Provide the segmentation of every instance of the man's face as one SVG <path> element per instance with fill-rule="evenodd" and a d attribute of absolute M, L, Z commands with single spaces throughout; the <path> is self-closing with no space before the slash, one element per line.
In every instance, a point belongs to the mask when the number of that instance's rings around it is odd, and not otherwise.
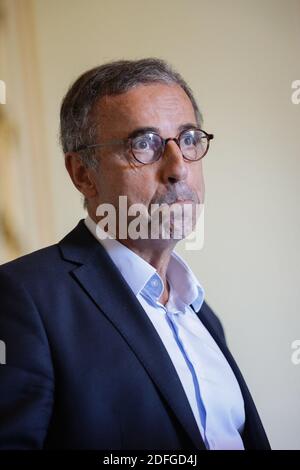
<path fill-rule="evenodd" d="M 99 204 L 109 203 L 118 208 L 119 196 L 127 196 L 128 208 L 131 204 L 140 203 L 147 207 L 150 213 L 151 204 L 174 203 L 178 195 L 182 199 L 192 200 L 193 204 L 204 202 L 204 184 L 202 168 L 202 161 L 191 162 L 184 160 L 179 148 L 173 140 L 166 144 L 164 153 L 161 159 L 151 164 L 144 165 L 135 161 L 128 150 L 121 146 L 109 146 L 99 149 L 99 166 L 94 176 L 97 193 L 90 206 L 90 214 L 95 218 L 96 209 Z M 149 85 L 141 85 L 121 95 L 104 97 L 100 101 L 95 110 L 95 120 L 99 112 L 101 124 L 98 129 L 97 143 L 103 143 L 118 139 L 125 139 L 138 129 L 149 128 L 155 129 L 163 138 L 176 137 L 179 133 L 183 126 L 190 125 L 197 126 L 194 109 L 187 95 L 178 85 L 153 84 Z"/>

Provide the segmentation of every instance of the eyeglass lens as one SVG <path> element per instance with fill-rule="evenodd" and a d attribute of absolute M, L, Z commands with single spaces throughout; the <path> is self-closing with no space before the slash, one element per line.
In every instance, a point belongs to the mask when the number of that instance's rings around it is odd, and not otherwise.
<path fill-rule="evenodd" d="M 143 163 L 150 163 L 156 161 L 161 157 L 164 140 L 157 134 L 149 132 L 131 139 L 131 149 L 134 156 L 137 160 Z M 178 140 L 179 146 L 184 157 L 189 160 L 194 161 L 198 160 L 206 153 L 208 146 L 208 139 L 205 133 L 200 130 L 190 129 L 192 130 L 183 131 L 179 136 Z"/>

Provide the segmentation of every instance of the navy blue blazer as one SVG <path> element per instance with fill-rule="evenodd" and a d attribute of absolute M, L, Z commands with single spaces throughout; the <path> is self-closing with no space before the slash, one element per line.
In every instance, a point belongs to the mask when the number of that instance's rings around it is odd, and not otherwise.
<path fill-rule="evenodd" d="M 58 243 L 0 266 L 0 339 L 6 343 L 6 365 L 0 365 L 0 449 L 31 449 L 180 450 L 205 449 L 201 436 L 179 378 L 159 336 L 137 299 L 101 244 L 94 238 L 81 220 L 75 228 Z M 238 380 L 245 403 L 246 422 L 242 438 L 246 449 L 269 449 L 269 443 L 254 404 L 241 373 L 226 345 L 222 325 L 205 301 L 197 314 L 224 353 Z"/>

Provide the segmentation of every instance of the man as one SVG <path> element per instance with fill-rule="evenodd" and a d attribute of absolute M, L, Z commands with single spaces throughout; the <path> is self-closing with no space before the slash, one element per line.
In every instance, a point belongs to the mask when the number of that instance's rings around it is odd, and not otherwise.
<path fill-rule="evenodd" d="M 196 449 L 268 449 L 269 443 L 245 382 L 227 347 L 220 322 L 204 300 L 204 290 L 185 262 L 174 252 L 177 215 L 170 219 L 170 238 L 163 236 L 163 221 L 159 222 L 158 236 L 150 237 L 148 229 L 155 218 L 150 212 L 151 205 L 191 207 L 192 211 L 180 224 L 194 229 L 200 213 L 194 209 L 205 201 L 202 162 L 213 136 L 202 129 L 202 118 L 192 92 L 182 78 L 160 59 L 112 62 L 86 72 L 72 86 L 64 99 L 61 110 L 61 141 L 65 157 L 65 165 L 74 184 L 83 195 L 89 216 L 57 244 L 38 251 L 2 266 L 0 270 L 1 302 L 0 332 L 7 349 L 7 363 L 0 368 L 1 395 L 0 400 L 0 447 L 7 449 Z M 121 234 L 121 220 L 124 213 L 120 205 L 120 196 L 126 196 L 128 209 L 136 204 L 146 209 L 140 223 L 148 232 L 143 238 Z M 109 207 L 115 208 L 116 216 L 105 220 L 105 211 Z M 134 219 L 129 209 L 127 228 Z"/>

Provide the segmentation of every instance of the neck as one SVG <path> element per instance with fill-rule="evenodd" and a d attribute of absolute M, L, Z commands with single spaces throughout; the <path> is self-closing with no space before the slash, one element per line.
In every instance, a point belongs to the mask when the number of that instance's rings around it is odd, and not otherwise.
<path fill-rule="evenodd" d="M 133 251 L 156 269 L 162 280 L 164 285 L 164 290 L 159 300 L 163 305 L 168 301 L 170 288 L 166 276 L 167 270 L 172 252 L 178 240 L 149 240 L 151 239 L 146 240 L 140 239 L 136 240 L 126 239 L 117 240 Z"/>
<path fill-rule="evenodd" d="M 164 285 L 164 290 L 159 300 L 161 303 L 165 304 L 168 300 L 170 288 L 166 278 L 166 274 L 171 255 L 178 240 L 172 239 L 141 239 L 134 240 L 129 238 L 125 239 L 120 239 L 116 237 L 117 240 L 142 258 L 156 269 L 162 280 Z M 92 220 L 97 224 L 97 218 L 92 215 L 91 211 L 88 211 Z"/>

